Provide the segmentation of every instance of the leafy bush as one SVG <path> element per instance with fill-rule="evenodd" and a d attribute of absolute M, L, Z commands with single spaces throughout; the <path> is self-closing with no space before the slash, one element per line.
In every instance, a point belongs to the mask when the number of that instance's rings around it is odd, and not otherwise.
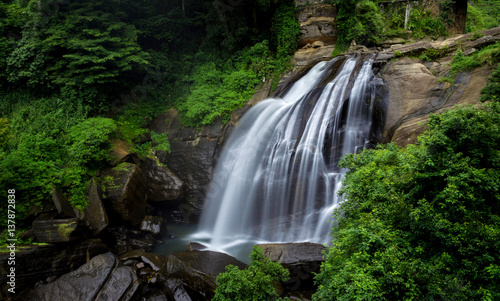
<path fill-rule="evenodd" d="M 230 265 L 226 267 L 226 272 L 220 274 L 217 278 L 217 287 L 215 291 L 214 301 L 263 300 L 281 300 L 276 292 L 273 284 L 286 281 L 289 277 L 289 271 L 281 266 L 278 262 L 273 262 L 264 256 L 260 247 L 255 246 L 250 255 L 251 262 L 247 270 L 241 270 L 237 267 Z"/>
<path fill-rule="evenodd" d="M 46 201 L 51 201 L 50 193 L 53 185 L 60 188 L 66 183 L 68 171 L 71 165 L 68 155 L 67 134 L 71 128 L 86 118 L 88 109 L 82 105 L 64 101 L 58 97 L 37 99 L 32 95 L 21 93 L 4 94 L 0 101 L 4 115 L 9 120 L 8 133 L 10 139 L 6 140 L 3 146 L 4 153 L 0 152 L 0 189 L 5 191 L 9 189 L 16 189 L 16 208 L 18 213 L 17 218 L 22 221 L 27 211 L 35 205 L 40 205 Z"/>
<path fill-rule="evenodd" d="M 419 139 L 420 144 L 402 149 L 392 144 L 365 151 L 358 155 L 349 155 L 340 163 L 341 167 L 348 168 L 341 193 L 345 193 L 345 200 L 336 214 L 338 227 L 333 229 L 333 245 L 316 279 L 320 286 L 314 300 L 374 300 L 436 299 L 455 300 L 475 299 L 494 300 L 500 297 L 498 270 L 500 255 L 500 150 L 500 104 L 490 103 L 479 108 L 461 107 L 430 118 L 428 131 Z"/>
<path fill-rule="evenodd" d="M 117 127 L 114 120 L 107 118 L 96 117 L 87 119 L 77 124 L 70 129 L 68 135 L 70 145 L 68 149 L 68 154 L 71 160 L 78 165 L 86 167 L 92 170 L 96 170 L 102 166 L 103 162 L 109 160 L 109 153 L 112 147 L 110 140 L 111 135 L 116 131 Z"/>
<path fill-rule="evenodd" d="M 491 1 L 477 0 L 472 3 L 468 3 L 467 16 L 466 28 L 466 32 L 472 32 L 485 30 L 499 26 L 500 16 L 500 1 L 496 0 Z"/>
<path fill-rule="evenodd" d="M 361 1 L 353 0 L 341 0 L 338 5 L 337 25 L 339 30 L 335 53 L 337 54 L 348 49 L 353 39 L 356 43 L 371 46 L 377 43 L 380 35 L 382 33 L 383 23 L 379 8 L 374 2 L 366 0 Z"/>
<path fill-rule="evenodd" d="M 487 84 L 485 88 L 481 91 L 481 101 L 489 101 L 500 102 L 500 64 L 489 79 Z"/>
<path fill-rule="evenodd" d="M 492 65 L 500 61 L 500 42 L 495 44 L 491 45 L 484 48 L 479 51 L 473 53 L 473 55 L 465 56 L 459 49 L 452 62 L 449 77 L 454 78 L 459 72 L 466 71 L 470 71 L 475 68 L 480 67 L 486 64 Z"/>
<path fill-rule="evenodd" d="M 411 10 L 408 26 L 408 30 L 412 30 L 412 35 L 416 38 L 423 38 L 427 36 L 430 36 L 434 38 L 447 35 L 447 32 L 445 24 L 441 19 L 435 19 L 431 16 L 429 12 L 423 11 L 417 8 Z"/>
<path fill-rule="evenodd" d="M 177 104 L 184 122 L 187 125 L 196 127 L 213 123 L 217 120 L 221 120 L 224 123 L 228 121 L 232 112 L 242 107 L 246 101 L 250 99 L 254 92 L 256 87 L 264 79 L 275 71 L 270 50 L 267 45 L 267 40 L 257 44 L 252 47 L 236 53 L 231 59 L 220 65 L 213 61 L 209 61 L 199 66 L 192 76 L 191 90 L 186 99 L 179 100 Z"/>

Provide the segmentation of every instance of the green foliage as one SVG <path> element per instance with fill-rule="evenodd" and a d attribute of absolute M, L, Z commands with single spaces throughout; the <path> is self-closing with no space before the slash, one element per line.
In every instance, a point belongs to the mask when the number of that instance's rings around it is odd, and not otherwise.
<path fill-rule="evenodd" d="M 335 54 L 337 54 L 348 49 L 352 41 L 355 40 L 357 44 L 360 44 L 370 46 L 377 44 L 384 24 L 379 7 L 372 1 L 365 0 L 361 1 L 351 0 L 341 0 L 338 5 L 337 27 L 339 31 L 336 45 Z"/>
<path fill-rule="evenodd" d="M 348 155 L 341 161 L 340 166 L 349 169 L 344 180 L 341 193 L 345 193 L 345 200 L 336 214 L 338 227 L 332 229 L 334 243 L 316 279 L 320 286 L 314 300 L 405 300 L 415 299 L 434 300 L 496 299 L 500 297 L 497 263 L 500 259 L 500 148 L 500 105 L 490 103 L 479 108 L 462 107 L 431 116 L 428 131 L 419 139 L 420 144 L 402 149 L 392 144 L 365 151 L 358 155 Z"/>
<path fill-rule="evenodd" d="M 5 191 L 9 189 L 15 189 L 18 202 L 16 203 L 17 219 L 22 220 L 27 211 L 36 204 L 40 204 L 45 201 L 51 201 L 52 184 L 59 188 L 66 183 L 71 163 L 68 156 L 67 135 L 71 128 L 86 118 L 87 114 L 87 108 L 80 104 L 65 102 L 61 99 L 56 97 L 38 99 L 32 95 L 23 93 L 13 93 L 2 96 L 1 101 L 3 112 L 9 121 L 9 134 L 11 138 L 3 145 L 4 153 L 0 153 L 0 168 L 2 172 L 0 176 L 0 189 Z"/>
<path fill-rule="evenodd" d="M 137 31 L 134 26 L 126 24 L 119 19 L 120 14 L 116 10 L 113 4 L 101 1 L 95 1 L 86 3 L 74 2 L 59 6 L 59 12 L 45 16 L 39 12 L 41 7 L 32 0 L 26 9 L 29 19 L 23 32 L 22 38 L 7 60 L 10 81 L 14 83 L 25 84 L 31 87 L 48 89 L 59 88 L 68 97 L 85 99 L 98 108 L 104 101 L 100 94 L 113 95 L 126 84 L 125 79 L 127 73 L 133 69 L 147 64 L 147 56 L 137 43 Z"/>
<path fill-rule="evenodd" d="M 250 255 L 251 262 L 247 270 L 241 270 L 237 267 L 230 265 L 226 267 L 226 272 L 220 274 L 217 278 L 217 287 L 215 291 L 214 301 L 263 300 L 281 300 L 276 292 L 273 284 L 286 281 L 289 277 L 289 271 L 281 266 L 278 262 L 273 262 L 268 258 L 264 256 L 260 247 L 255 246 Z"/>
<path fill-rule="evenodd" d="M 499 26 L 500 16 L 500 1 L 496 0 L 477 0 L 472 3 L 468 3 L 467 17 L 466 28 L 466 32 L 472 32 L 485 30 Z"/>
<path fill-rule="evenodd" d="M 429 36 L 435 38 L 442 36 L 446 36 L 447 32 L 445 24 L 441 19 L 435 19 L 426 11 L 422 11 L 417 8 L 411 10 L 408 26 L 408 30 L 412 30 L 412 35 L 416 38 L 420 39 Z"/>
<path fill-rule="evenodd" d="M 168 136 L 167 133 L 158 134 L 151 130 L 151 140 L 139 145 L 136 145 L 133 150 L 135 150 L 140 157 L 147 157 L 155 159 L 155 155 L 156 151 L 160 151 L 170 153 L 170 144 L 168 140 Z M 162 163 L 157 163 L 160 164 Z"/>
<path fill-rule="evenodd" d="M 470 71 L 475 68 L 480 67 L 487 64 L 492 65 L 500 61 L 500 43 L 495 44 L 491 45 L 484 48 L 479 51 L 474 52 L 472 55 L 466 56 L 459 49 L 452 62 L 449 77 L 454 78 L 459 72 L 466 71 Z"/>
<path fill-rule="evenodd" d="M 223 124 L 228 121 L 232 112 L 242 107 L 246 101 L 250 99 L 254 92 L 256 86 L 275 71 L 271 53 L 267 45 L 267 41 L 263 41 L 262 43 L 258 43 L 248 49 L 238 52 L 229 60 L 225 64 L 217 65 L 214 61 L 209 61 L 199 66 L 192 76 L 192 87 L 187 99 L 178 102 L 177 106 L 186 125 L 197 127 L 197 126 L 210 124 L 218 120 L 222 120 Z"/>
<path fill-rule="evenodd" d="M 346 50 L 349 48 L 351 41 L 351 31 L 354 27 L 356 23 L 356 0 L 342 0 L 338 2 L 337 9 L 338 9 L 337 22 L 338 33 L 337 42 L 335 49 L 341 52 Z"/>
<path fill-rule="evenodd" d="M 111 135 L 116 131 L 117 127 L 114 120 L 107 118 L 96 117 L 98 118 L 90 118 L 83 121 L 70 128 L 68 135 L 70 145 L 68 149 L 68 154 L 71 160 L 78 165 L 86 167 L 90 169 L 96 170 L 103 165 L 101 164 L 109 159 L 109 153 L 112 147 L 110 140 Z"/>
<path fill-rule="evenodd" d="M 7 80 L 8 74 L 6 71 L 7 67 L 7 59 L 15 48 L 16 38 L 20 33 L 20 29 L 24 22 L 24 18 L 22 14 L 22 9 L 14 3 L 10 4 L 4 2 L 0 2 L 0 87 L 5 89 L 8 88 Z"/>
<path fill-rule="evenodd" d="M 11 137 L 9 129 L 9 124 L 8 119 L 4 118 L 0 118 L 0 150 L 2 149 L 5 144 L 9 141 Z"/>
<path fill-rule="evenodd" d="M 485 88 L 481 91 L 481 101 L 489 101 L 500 102 L 500 64 L 489 79 L 487 84 Z"/>
<path fill-rule="evenodd" d="M 281 5 L 277 9 L 273 17 L 273 21 L 271 29 L 273 34 L 273 43 L 276 49 L 277 53 L 276 57 L 279 62 L 283 60 L 290 59 L 290 55 L 294 53 L 301 35 L 300 26 L 295 14 L 295 1 L 283 1 Z"/>

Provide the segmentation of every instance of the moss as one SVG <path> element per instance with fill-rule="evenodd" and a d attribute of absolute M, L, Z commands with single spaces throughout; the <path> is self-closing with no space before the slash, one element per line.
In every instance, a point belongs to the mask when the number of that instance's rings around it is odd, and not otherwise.
<path fill-rule="evenodd" d="M 71 222 L 73 223 L 67 223 L 59 225 L 58 230 L 58 232 L 60 236 L 63 240 L 68 240 L 70 235 L 75 230 L 76 226 L 77 226 L 75 222 Z"/>

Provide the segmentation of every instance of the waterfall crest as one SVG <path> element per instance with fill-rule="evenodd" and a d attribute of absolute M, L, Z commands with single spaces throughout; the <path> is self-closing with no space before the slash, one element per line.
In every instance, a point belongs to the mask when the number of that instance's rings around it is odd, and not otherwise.
<path fill-rule="evenodd" d="M 273 98 L 262 101 L 247 112 L 229 138 L 219 159 L 207 197 L 197 237 L 208 239 L 210 247 L 228 252 L 231 247 L 246 242 L 293 242 L 306 241 L 322 243 L 328 242 L 330 226 L 328 221 L 339 201 L 337 194 L 344 171 L 337 167 L 338 160 L 347 153 L 357 152 L 366 147 L 371 126 L 371 119 L 375 89 L 370 83 L 374 76 L 372 70 L 373 58 L 366 60 L 351 58 L 337 58 L 328 62 L 320 62 L 282 94 L 282 98 Z M 332 66 L 340 66 L 338 70 L 332 70 Z"/>

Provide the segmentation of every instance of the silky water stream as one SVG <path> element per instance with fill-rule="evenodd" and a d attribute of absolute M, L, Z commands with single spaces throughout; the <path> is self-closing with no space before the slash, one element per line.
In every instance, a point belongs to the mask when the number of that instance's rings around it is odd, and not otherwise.
<path fill-rule="evenodd" d="M 267 99 L 254 106 L 244 115 L 226 143 L 216 166 L 197 232 L 190 236 L 189 240 L 201 242 L 213 250 L 225 252 L 244 260 L 248 255 L 252 246 L 257 243 L 276 242 L 307 242 L 328 243 L 332 212 L 341 200 L 337 194 L 344 171 L 337 167 L 338 160 L 346 154 L 358 152 L 369 145 L 372 128 L 372 115 L 376 86 L 372 69 L 373 58 L 342 57 L 317 64 L 278 97 Z"/>

